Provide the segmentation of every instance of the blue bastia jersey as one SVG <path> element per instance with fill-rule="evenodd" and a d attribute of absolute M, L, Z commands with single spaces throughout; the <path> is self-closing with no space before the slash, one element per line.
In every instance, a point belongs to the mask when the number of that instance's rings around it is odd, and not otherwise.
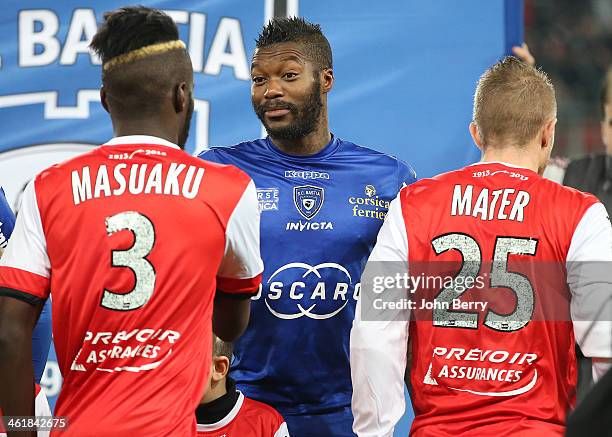
<path fill-rule="evenodd" d="M 4 191 L 1 187 L 0 190 L 0 248 L 5 249 L 8 244 L 8 239 L 12 233 L 15 223 L 15 217 L 6 199 Z"/>
<path fill-rule="evenodd" d="M 265 268 L 259 293 L 253 298 L 250 323 L 246 332 L 235 344 L 232 375 L 245 395 L 272 405 L 286 415 L 322 412 L 350 405 L 352 391 L 349 362 L 349 337 L 360 287 L 360 277 L 391 202 L 402 186 L 415 181 L 415 172 L 410 166 L 391 156 L 333 137 L 331 142 L 317 154 L 303 157 L 287 155 L 274 146 L 268 138 L 226 147 L 213 148 L 202 153 L 200 157 L 207 160 L 236 166 L 248 173 L 256 185 L 261 213 L 261 251 Z"/>

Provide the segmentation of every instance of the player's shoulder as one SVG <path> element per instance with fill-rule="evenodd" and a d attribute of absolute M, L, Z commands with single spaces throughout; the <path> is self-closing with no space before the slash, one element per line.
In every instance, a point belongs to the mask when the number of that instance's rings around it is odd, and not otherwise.
<path fill-rule="evenodd" d="M 92 166 L 99 163 L 103 163 L 107 160 L 117 160 L 124 159 L 118 157 L 116 150 L 111 150 L 110 146 L 103 144 L 89 150 L 71 157 L 65 160 L 47 167 L 38 173 L 35 177 L 37 182 L 43 181 L 70 173 L 74 170 Z M 122 145 L 123 146 L 127 152 L 127 145 Z M 129 154 L 126 156 L 129 158 Z"/>
<path fill-rule="evenodd" d="M 261 153 L 265 153 L 266 148 L 265 139 L 256 139 L 254 140 L 246 141 L 230 146 L 217 146 L 211 147 L 201 152 L 197 157 L 205 160 L 220 163 L 224 163 L 235 160 L 236 158 L 249 157 Z"/>
<path fill-rule="evenodd" d="M 566 202 L 582 204 L 589 206 L 592 204 L 599 202 L 596 196 L 590 193 L 582 191 L 571 186 L 563 185 L 555 181 L 539 176 L 538 177 L 539 179 L 538 183 L 540 184 L 538 188 L 542 192 L 550 199 L 555 202 L 559 199 Z"/>
<path fill-rule="evenodd" d="M 244 187 L 250 183 L 252 179 L 247 173 L 232 163 L 225 163 L 214 160 L 209 160 L 205 158 L 195 157 L 191 157 L 199 162 L 199 165 L 205 168 L 207 178 L 217 186 L 222 186 L 226 188 L 232 184 L 236 185 L 237 184 Z M 222 190 L 222 192 L 227 192 L 227 190 Z"/>
<path fill-rule="evenodd" d="M 213 176 L 225 180 L 231 180 L 250 181 L 250 176 L 245 172 L 231 163 L 225 163 L 221 161 L 211 160 L 199 157 L 189 157 L 195 161 L 198 166 L 205 168 L 209 176 Z"/>
<path fill-rule="evenodd" d="M 33 177 L 37 183 L 44 183 L 48 182 L 52 184 L 54 179 L 62 176 L 67 173 L 71 173 L 75 168 L 82 168 L 95 161 L 99 159 L 101 151 L 103 146 L 98 146 L 88 151 L 84 152 L 60 162 L 52 165 L 42 170 Z"/>
<path fill-rule="evenodd" d="M 429 195 L 435 190 L 444 189 L 450 185 L 458 183 L 466 178 L 465 171 L 466 173 L 466 168 L 441 173 L 433 177 L 423 178 L 403 188 L 402 191 L 403 195 L 417 196 L 422 194 Z"/>
<path fill-rule="evenodd" d="M 344 155 L 353 154 L 361 156 L 388 162 L 391 163 L 396 163 L 403 162 L 395 156 L 368 146 L 359 145 L 355 143 L 338 137 L 337 139 L 340 146 L 340 150 Z"/>
<path fill-rule="evenodd" d="M 406 176 L 411 177 L 416 181 L 416 173 L 412 166 L 403 160 L 393 155 L 370 147 L 359 145 L 353 142 L 338 138 L 340 145 L 339 149 L 340 153 L 339 156 L 344 156 L 351 155 L 369 161 L 374 161 L 378 164 L 386 165 L 392 168 L 398 169 L 400 173 Z"/>
<path fill-rule="evenodd" d="M 564 205 L 563 213 L 579 218 L 588 208 L 599 201 L 594 195 L 558 183 L 543 177 L 529 170 L 531 180 L 529 184 L 532 188 L 528 190 L 531 195 L 541 196 L 539 204 L 546 204 L 550 205 L 549 211 L 559 214 L 558 205 Z M 472 166 L 467 166 L 460 169 L 445 172 L 430 178 L 424 178 L 402 189 L 401 195 L 404 199 L 410 197 L 415 203 L 426 202 L 435 197 L 437 193 L 448 193 L 448 189 L 458 184 L 464 185 L 472 183 L 476 169 Z"/>

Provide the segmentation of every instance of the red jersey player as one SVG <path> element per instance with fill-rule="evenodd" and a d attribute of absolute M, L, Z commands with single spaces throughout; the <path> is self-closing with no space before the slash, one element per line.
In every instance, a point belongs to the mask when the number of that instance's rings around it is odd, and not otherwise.
<path fill-rule="evenodd" d="M 229 370 L 233 349 L 232 344 L 213 336 L 213 357 L 208 386 L 206 391 L 196 412 L 198 435 L 210 437 L 289 437 L 287 426 L 282 416 L 273 407 L 246 397 L 241 392 L 237 390 L 235 382 L 227 376 Z"/>
<path fill-rule="evenodd" d="M 563 434 L 566 414 L 575 400 L 576 372 L 574 344 L 577 340 L 585 354 L 593 358 L 595 376 L 602 375 L 612 359 L 612 269 L 612 230 L 604 206 L 593 196 L 557 184 L 540 177 L 553 145 L 556 110 L 554 91 L 545 74 L 511 57 L 491 67 L 480 79 L 474 99 L 474 120 L 469 129 L 484 155 L 480 163 L 405 187 L 392 204 L 362 279 L 362 293 L 351 335 L 354 429 L 359 436 L 390 436 L 404 409 L 404 375 L 408 361 L 415 417 L 410 434 L 416 436 L 535 436 Z M 403 265 L 403 273 L 393 265 Z"/>
<path fill-rule="evenodd" d="M 183 151 L 193 107 L 193 73 L 190 59 L 172 19 L 159 11 L 142 7 L 129 7 L 108 14 L 91 44 L 103 61 L 101 100 L 111 117 L 116 137 L 97 149 L 41 172 L 25 191 L 15 230 L 0 264 L 0 406 L 7 416 L 32 415 L 32 373 L 30 351 L 31 331 L 41 304 L 53 289 L 54 341 L 64 381 L 54 414 L 67 417 L 68 427 L 62 435 L 89 436 L 196 436 L 195 410 L 203 393 L 211 358 L 212 327 L 220 337 L 232 341 L 248 324 L 249 299 L 259 286 L 262 264 L 259 254 L 259 215 L 254 184 L 247 175 L 235 168 L 213 164 L 191 157 Z"/>

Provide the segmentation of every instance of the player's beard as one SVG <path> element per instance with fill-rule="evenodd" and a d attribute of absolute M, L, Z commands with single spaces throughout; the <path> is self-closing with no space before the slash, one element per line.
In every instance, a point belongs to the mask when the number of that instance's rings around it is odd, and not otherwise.
<path fill-rule="evenodd" d="M 302 105 L 298 105 L 284 101 L 281 106 L 274 102 L 268 102 L 258 105 L 253 102 L 253 107 L 256 114 L 266 129 L 267 134 L 276 139 L 294 141 L 302 138 L 311 133 L 317 128 L 322 110 L 323 105 L 320 93 L 320 83 L 317 77 L 313 83 L 311 91 L 306 97 Z M 287 125 L 276 128 L 271 128 L 266 122 L 265 111 L 274 108 L 280 109 L 280 107 L 290 110 L 293 117 L 293 121 Z"/>
<path fill-rule="evenodd" d="M 190 125 L 194 109 L 194 102 L 193 95 L 190 95 L 190 102 L 185 119 L 184 125 L 179 135 L 179 139 L 178 144 L 181 149 L 184 149 L 188 138 L 190 129 Z"/>

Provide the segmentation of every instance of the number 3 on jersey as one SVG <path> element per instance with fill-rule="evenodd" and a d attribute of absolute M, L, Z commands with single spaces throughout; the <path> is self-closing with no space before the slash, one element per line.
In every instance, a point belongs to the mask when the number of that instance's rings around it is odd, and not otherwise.
<path fill-rule="evenodd" d="M 153 294 L 156 278 L 156 274 L 153 266 L 146 258 L 152 250 L 155 240 L 155 230 L 153 224 L 146 216 L 134 211 L 126 211 L 106 218 L 106 228 L 109 236 L 122 230 L 130 230 L 134 236 L 134 244 L 128 250 L 112 250 L 112 267 L 129 267 L 135 274 L 135 287 L 127 293 L 117 293 L 104 289 L 101 303 L 102 307 L 113 310 L 128 311 L 137 309 L 146 304 Z"/>
<path fill-rule="evenodd" d="M 494 330 L 510 332 L 518 330 L 524 327 L 532 317 L 534 306 L 534 293 L 532 284 L 527 277 L 522 274 L 508 271 L 507 267 L 509 254 L 535 256 L 538 241 L 530 238 L 504 237 L 496 237 L 490 281 L 490 287 L 502 287 L 510 289 L 516 296 L 516 306 L 514 311 L 507 315 L 501 315 L 489 309 L 485 317 L 484 325 Z M 468 235 L 457 233 L 452 233 L 433 238 L 432 245 L 435 253 L 439 255 L 449 250 L 456 250 L 460 252 L 463 259 L 462 267 L 455 277 L 470 278 L 474 280 L 480 271 L 482 260 L 481 250 L 475 239 Z M 458 298 L 465 290 L 459 292 L 451 286 L 440 291 L 435 300 L 445 302 L 444 306 L 434 308 L 433 319 L 433 326 L 478 329 L 478 313 L 452 311 L 448 309 L 451 305 L 453 300 Z"/>

